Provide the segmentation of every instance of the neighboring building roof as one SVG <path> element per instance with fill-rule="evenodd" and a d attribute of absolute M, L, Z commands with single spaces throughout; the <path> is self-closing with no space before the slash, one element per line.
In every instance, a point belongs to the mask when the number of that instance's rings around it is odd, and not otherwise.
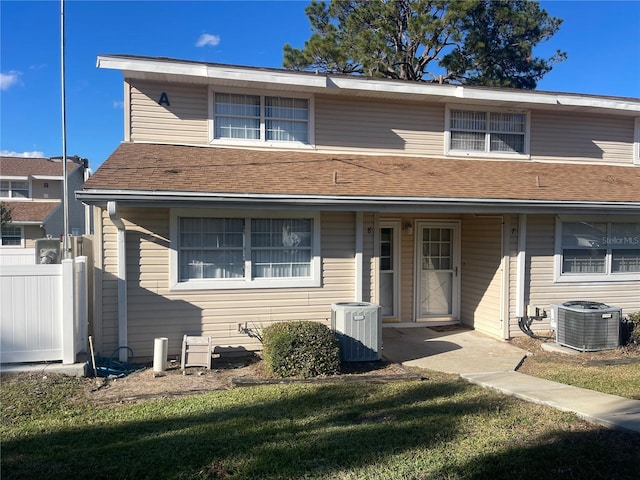
<path fill-rule="evenodd" d="M 63 177 L 63 164 L 61 160 L 54 160 L 47 158 L 11 157 L 3 157 L 0 157 L 0 177 L 11 177 L 46 176 L 56 176 Z M 70 173 L 81 165 L 67 159 L 67 174 L 72 174 Z"/>
<path fill-rule="evenodd" d="M 57 208 L 61 205 L 61 201 L 3 201 L 3 203 L 8 206 L 11 211 L 11 223 L 22 224 L 42 224 L 47 218 Z"/>
<path fill-rule="evenodd" d="M 324 154 L 300 151 L 276 151 L 148 144 L 122 143 L 85 184 L 79 196 L 82 200 L 95 201 L 107 199 L 153 199 L 164 195 L 173 198 L 183 195 L 194 198 L 201 194 L 214 194 L 219 198 L 225 195 L 258 199 L 264 196 L 288 198 L 299 197 L 329 197 L 346 202 L 366 198 L 378 203 L 391 198 L 409 202 L 429 199 L 453 201 L 514 203 L 543 202 L 623 202 L 640 209 L 640 167 L 467 159 L 447 159 L 341 154 Z"/>

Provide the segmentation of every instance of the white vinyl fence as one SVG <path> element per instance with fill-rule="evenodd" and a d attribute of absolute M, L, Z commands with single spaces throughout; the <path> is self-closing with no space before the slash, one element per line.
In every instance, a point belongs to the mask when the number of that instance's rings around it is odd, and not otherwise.
<path fill-rule="evenodd" d="M 16 249 L 5 247 L 0 250 L 0 268 L 6 265 L 31 265 L 35 263 L 35 248 L 16 248 Z"/>
<path fill-rule="evenodd" d="M 75 363 L 78 352 L 87 352 L 88 334 L 88 292 L 87 288 L 88 272 L 86 256 L 63 260 L 62 264 L 44 265 L 3 265 L 0 269 L 0 363 L 17 363 L 51 361 L 61 361 L 65 364 Z"/>

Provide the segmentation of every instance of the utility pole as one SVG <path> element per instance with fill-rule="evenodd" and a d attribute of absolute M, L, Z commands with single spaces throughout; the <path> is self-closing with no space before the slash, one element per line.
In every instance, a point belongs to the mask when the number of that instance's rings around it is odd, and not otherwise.
<path fill-rule="evenodd" d="M 61 59 L 61 101 L 62 123 L 62 151 L 63 173 L 63 218 L 64 224 L 63 233 L 63 258 L 69 258 L 70 249 L 69 240 L 69 207 L 68 188 L 67 165 L 66 136 L 66 102 L 65 79 L 65 37 L 64 0 L 60 0 Z"/>

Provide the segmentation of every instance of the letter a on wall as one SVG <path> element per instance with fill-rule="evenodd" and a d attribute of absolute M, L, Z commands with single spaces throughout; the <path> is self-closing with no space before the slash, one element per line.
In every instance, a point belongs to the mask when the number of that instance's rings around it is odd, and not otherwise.
<path fill-rule="evenodd" d="M 163 91 L 158 102 L 159 105 L 163 105 L 170 106 L 170 104 L 167 93 Z"/>

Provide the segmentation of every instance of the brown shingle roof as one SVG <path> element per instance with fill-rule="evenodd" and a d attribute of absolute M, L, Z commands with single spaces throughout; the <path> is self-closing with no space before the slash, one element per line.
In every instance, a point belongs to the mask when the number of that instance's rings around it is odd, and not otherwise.
<path fill-rule="evenodd" d="M 123 143 L 83 186 L 85 190 L 120 190 L 298 195 L 458 198 L 467 199 L 634 202 L 640 201 L 640 168 L 585 164 L 562 164 L 521 161 L 496 161 L 473 159 L 463 160 L 342 154 L 324 154 L 296 151 L 258 150 Z"/>
<path fill-rule="evenodd" d="M 61 205 L 61 201 L 3 201 L 3 203 L 11 209 L 11 218 L 12 222 L 39 223 L 45 220 L 57 207 Z"/>
<path fill-rule="evenodd" d="M 51 160 L 47 158 L 2 157 L 0 157 L 0 176 L 21 176 L 36 175 L 59 176 L 63 176 L 63 163 L 60 161 Z M 68 160 L 67 161 L 67 169 L 69 174 L 80 165 Z"/>

